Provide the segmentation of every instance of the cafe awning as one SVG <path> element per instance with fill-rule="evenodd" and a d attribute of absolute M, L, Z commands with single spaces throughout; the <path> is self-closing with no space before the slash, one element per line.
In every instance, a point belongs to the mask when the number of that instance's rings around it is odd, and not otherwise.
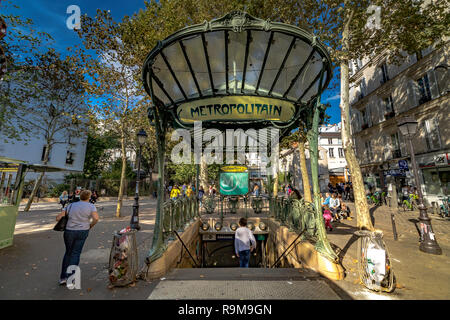
<path fill-rule="evenodd" d="M 250 128 L 258 128 L 270 126 L 285 126 L 298 120 L 301 116 L 301 110 L 310 106 L 312 101 L 326 88 L 331 79 L 331 60 L 325 48 L 313 34 L 294 26 L 281 23 L 258 19 L 242 12 L 232 12 L 221 18 L 184 28 L 162 41 L 150 52 L 145 61 L 142 75 L 145 89 L 161 112 L 169 112 L 175 127 L 192 127 L 194 121 L 203 120 L 203 127 Z"/>

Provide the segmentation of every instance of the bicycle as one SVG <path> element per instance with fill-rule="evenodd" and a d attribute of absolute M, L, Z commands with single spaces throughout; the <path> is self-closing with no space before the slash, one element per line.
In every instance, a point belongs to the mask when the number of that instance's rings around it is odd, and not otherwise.
<path fill-rule="evenodd" d="M 450 198 L 447 196 L 441 196 L 437 197 L 442 201 L 442 204 L 440 204 L 439 209 L 439 213 L 442 218 L 445 218 L 449 216 L 449 214 Z"/>
<path fill-rule="evenodd" d="M 377 190 L 375 193 L 367 195 L 367 200 L 369 205 L 373 205 L 377 206 L 381 205 L 381 201 L 379 192 Z"/>
<path fill-rule="evenodd" d="M 419 209 L 418 208 L 417 199 L 418 201 L 418 195 L 414 194 L 409 194 L 409 198 L 404 200 L 403 199 L 402 206 L 403 210 L 406 211 L 408 209 L 412 211 L 415 210 Z"/>

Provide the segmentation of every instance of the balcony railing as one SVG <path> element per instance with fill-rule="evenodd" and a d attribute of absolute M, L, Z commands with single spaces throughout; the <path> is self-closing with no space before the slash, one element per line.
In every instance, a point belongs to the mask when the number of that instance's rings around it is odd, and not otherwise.
<path fill-rule="evenodd" d="M 388 120 L 394 117 L 395 117 L 395 112 L 393 111 L 389 112 L 388 112 L 384 114 L 385 120 Z"/>
<path fill-rule="evenodd" d="M 393 158 L 399 158 L 403 155 L 401 155 L 401 150 L 395 150 L 392 152 Z"/>

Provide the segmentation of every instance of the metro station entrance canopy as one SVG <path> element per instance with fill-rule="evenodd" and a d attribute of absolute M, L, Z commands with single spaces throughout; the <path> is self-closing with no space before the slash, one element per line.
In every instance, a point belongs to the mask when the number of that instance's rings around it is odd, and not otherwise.
<path fill-rule="evenodd" d="M 156 108 L 170 115 L 169 122 L 175 127 L 191 128 L 194 121 L 203 121 L 203 128 L 243 128 L 250 127 L 256 129 L 269 126 L 281 127 L 285 128 L 298 123 L 304 109 L 326 88 L 331 78 L 331 60 L 324 46 L 311 34 L 295 26 L 258 19 L 241 12 L 232 12 L 219 19 L 184 28 L 159 43 L 146 58 L 143 69 L 143 80 L 145 88 Z"/>
<path fill-rule="evenodd" d="M 164 203 L 166 134 L 169 127 L 189 129 L 193 135 L 194 122 L 201 121 L 203 129 L 258 129 L 272 127 L 280 129 L 280 138 L 301 125 L 308 130 L 308 139 L 310 154 L 315 213 L 308 213 L 309 217 L 314 220 L 315 248 L 332 260 L 338 260 L 326 237 L 321 210 L 318 177 L 318 126 L 324 115 L 324 109 L 320 102 L 320 95 L 328 85 L 332 76 L 330 56 L 325 48 L 312 34 L 295 26 L 259 19 L 242 12 L 236 11 L 217 19 L 181 29 L 160 42 L 148 55 L 143 65 L 142 76 L 144 87 L 151 98 L 152 104 L 148 111 L 149 120 L 154 124 L 158 147 L 158 191 L 156 219 L 152 247 L 147 260 L 148 264 L 160 258 L 167 247 L 166 234 L 170 231 L 167 207 L 172 207 L 172 203 Z"/>

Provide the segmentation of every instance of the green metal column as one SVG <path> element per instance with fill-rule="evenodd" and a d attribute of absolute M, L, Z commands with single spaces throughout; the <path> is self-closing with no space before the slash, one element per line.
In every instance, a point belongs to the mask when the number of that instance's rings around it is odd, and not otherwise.
<path fill-rule="evenodd" d="M 158 174 L 157 201 L 155 224 L 152 245 L 147 259 L 147 263 L 150 263 L 161 257 L 165 249 L 164 246 L 164 242 L 162 230 L 163 218 L 164 211 L 163 209 L 165 186 L 165 148 L 166 144 L 165 137 L 167 125 L 166 117 L 161 112 L 157 106 L 155 106 L 154 114 L 155 118 L 155 126 L 156 138 L 158 142 L 157 154 Z"/>
<path fill-rule="evenodd" d="M 327 237 L 322 214 L 322 210 L 320 196 L 318 154 L 318 146 L 319 128 L 320 114 L 324 111 L 324 107 L 320 102 L 320 96 L 318 96 L 314 108 L 309 116 L 310 118 L 312 115 L 312 127 L 308 133 L 307 136 L 310 148 L 311 171 L 313 188 L 316 226 L 317 241 L 315 246 L 317 250 L 329 259 L 335 262 L 338 258 L 331 246 Z M 322 72 L 319 83 L 322 83 L 323 72 Z"/>

